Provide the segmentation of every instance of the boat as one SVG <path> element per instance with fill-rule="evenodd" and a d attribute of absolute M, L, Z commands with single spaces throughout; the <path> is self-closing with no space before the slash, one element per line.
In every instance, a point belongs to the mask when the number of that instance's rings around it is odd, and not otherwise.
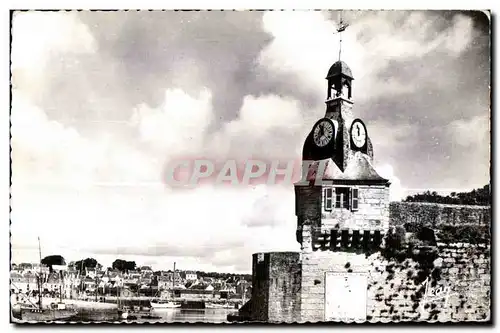
<path fill-rule="evenodd" d="M 182 307 L 180 306 L 182 305 L 176 302 L 165 300 L 154 300 L 156 301 L 151 300 L 150 303 L 151 303 L 151 307 L 156 310 L 159 309 L 178 308 Z"/>
<path fill-rule="evenodd" d="M 118 310 L 118 312 L 119 318 L 125 320 L 130 319 L 134 319 L 133 316 L 131 316 L 127 310 Z"/>
<path fill-rule="evenodd" d="M 172 300 L 162 299 L 151 300 L 150 302 L 151 306 L 152 309 L 156 310 L 163 309 L 167 309 L 180 308 L 181 304 L 178 302 L 173 301 L 175 297 L 175 280 L 176 264 L 174 261 L 172 280 Z"/>
<path fill-rule="evenodd" d="M 132 317 L 129 313 L 129 308 L 123 305 L 121 301 L 120 288 L 121 284 L 121 280 L 120 280 L 117 285 L 117 303 L 118 313 L 119 319 L 124 320 L 134 320 L 133 315 Z"/>
<path fill-rule="evenodd" d="M 140 315 L 140 318 L 143 319 L 147 319 L 151 320 L 156 319 L 161 319 L 161 317 L 154 314 L 152 308 L 151 308 L 147 310 L 142 310 L 137 313 L 137 315 Z"/>
<path fill-rule="evenodd" d="M 65 303 L 57 303 L 48 308 L 38 308 L 40 307 L 30 309 L 26 308 L 21 308 L 21 320 L 26 321 L 33 322 L 56 321 L 68 319 L 77 315 L 78 311 L 73 308 L 67 308 Z"/>
<path fill-rule="evenodd" d="M 20 317 L 22 321 L 37 322 L 54 321 L 58 321 L 68 319 L 77 315 L 78 311 L 70 306 L 69 309 L 63 301 L 62 303 L 62 293 L 61 296 L 61 300 L 57 303 L 53 303 L 47 308 L 43 308 L 42 303 L 42 271 L 41 273 L 42 264 L 41 255 L 40 238 L 38 238 L 39 246 L 40 266 L 40 270 L 37 281 L 38 287 L 38 304 L 33 304 L 33 307 L 21 307 L 20 312 Z"/>
<path fill-rule="evenodd" d="M 223 304 L 219 303 L 206 303 L 205 306 L 206 309 L 228 309 L 233 308 L 227 303 Z"/>
<path fill-rule="evenodd" d="M 146 314 L 148 315 L 143 315 L 142 314 L 141 319 L 151 319 L 149 320 L 157 319 L 161 319 L 161 317 L 160 316 L 156 316 L 151 314 Z"/>

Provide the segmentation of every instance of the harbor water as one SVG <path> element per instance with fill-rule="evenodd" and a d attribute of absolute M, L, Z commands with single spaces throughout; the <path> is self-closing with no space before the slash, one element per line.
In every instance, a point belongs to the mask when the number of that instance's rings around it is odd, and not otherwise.
<path fill-rule="evenodd" d="M 156 309 L 146 312 L 141 312 L 137 313 L 133 312 L 129 314 L 130 318 L 126 320 L 119 320 L 122 322 L 146 322 L 185 323 L 222 323 L 227 322 L 227 315 L 238 312 L 234 309 L 187 309 L 173 308 L 171 309 Z M 89 318 L 84 312 L 76 317 L 71 319 L 71 321 L 96 321 Z M 102 318 L 103 321 L 116 321 L 116 318 Z"/>

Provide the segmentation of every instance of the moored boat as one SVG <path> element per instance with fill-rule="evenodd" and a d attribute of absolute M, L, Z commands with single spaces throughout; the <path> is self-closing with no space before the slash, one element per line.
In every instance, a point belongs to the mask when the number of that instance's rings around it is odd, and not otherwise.
<path fill-rule="evenodd" d="M 59 321 L 71 318 L 77 315 L 78 311 L 73 307 L 68 307 L 62 300 L 62 294 L 61 290 L 60 301 L 56 303 L 52 303 L 49 307 L 42 307 L 42 273 L 41 269 L 42 265 L 40 239 L 38 237 L 40 262 L 40 271 L 37 276 L 38 294 L 37 292 L 38 300 L 37 304 L 26 304 L 20 305 L 20 318 L 22 321 L 35 322 Z"/>
<path fill-rule="evenodd" d="M 21 308 L 20 317 L 22 321 L 36 322 L 53 321 L 58 321 L 68 319 L 75 316 L 79 312 L 72 308 L 66 308 L 65 303 L 60 303 L 50 308 L 30 308 L 32 309 L 25 308 Z"/>
<path fill-rule="evenodd" d="M 226 303 L 222 303 L 224 304 L 218 303 L 206 303 L 205 306 L 206 309 L 230 309 L 233 307 Z"/>
<path fill-rule="evenodd" d="M 154 300 L 150 301 L 152 309 L 164 309 L 175 308 L 179 308 L 181 307 L 181 303 L 165 300 L 160 300 L 152 301 Z"/>

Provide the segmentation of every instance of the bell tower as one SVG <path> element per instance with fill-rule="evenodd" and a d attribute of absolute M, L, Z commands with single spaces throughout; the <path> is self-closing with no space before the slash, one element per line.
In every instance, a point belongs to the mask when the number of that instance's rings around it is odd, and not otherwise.
<path fill-rule="evenodd" d="M 356 229 L 368 230 L 385 228 L 388 224 L 389 181 L 380 176 L 373 166 L 373 146 L 365 122 L 354 115 L 354 91 L 353 87 L 354 75 L 347 63 L 341 60 L 342 37 L 340 37 L 339 60 L 332 64 L 327 73 L 326 110 L 324 116 L 317 120 L 304 142 L 303 153 L 303 160 L 311 164 L 307 171 L 309 186 L 296 185 L 296 213 L 298 221 L 297 239 L 303 246 L 304 230 L 306 225 L 312 233 L 335 227 L 339 235 L 344 231 L 351 232 Z M 341 22 L 337 31 L 341 35 L 348 25 Z"/>
<path fill-rule="evenodd" d="M 295 185 L 297 226 L 296 237 L 301 246 L 302 269 L 301 290 L 301 321 L 312 321 L 335 320 L 345 317 L 366 320 L 366 290 L 363 284 L 370 266 L 365 256 L 380 248 L 384 236 L 389 227 L 389 181 L 380 176 L 373 166 L 373 148 L 367 127 L 363 121 L 355 116 L 353 82 L 355 77 L 348 65 L 340 59 L 341 53 L 341 39 L 340 37 L 339 60 L 332 64 L 326 76 L 327 83 L 326 112 L 313 126 L 304 143 L 303 152 L 303 165 L 308 167 L 306 179 Z M 345 281 L 362 281 L 354 288 L 343 288 Z M 344 309 L 334 305 L 345 300 L 355 302 Z M 339 36 L 348 26 L 342 22 L 337 30 Z M 345 297 L 339 295 L 344 291 L 360 291 L 359 295 L 352 293 Z"/>

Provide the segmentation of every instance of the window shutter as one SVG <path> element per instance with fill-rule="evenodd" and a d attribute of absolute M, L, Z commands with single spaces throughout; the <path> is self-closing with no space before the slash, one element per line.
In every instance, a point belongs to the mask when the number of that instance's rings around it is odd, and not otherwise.
<path fill-rule="evenodd" d="M 332 208 L 332 188 L 326 188 L 324 191 L 324 204 L 325 210 L 330 211 Z"/>
<path fill-rule="evenodd" d="M 354 211 L 358 210 L 358 190 L 357 188 L 353 188 L 351 192 L 352 192 L 351 201 L 351 209 Z"/>

